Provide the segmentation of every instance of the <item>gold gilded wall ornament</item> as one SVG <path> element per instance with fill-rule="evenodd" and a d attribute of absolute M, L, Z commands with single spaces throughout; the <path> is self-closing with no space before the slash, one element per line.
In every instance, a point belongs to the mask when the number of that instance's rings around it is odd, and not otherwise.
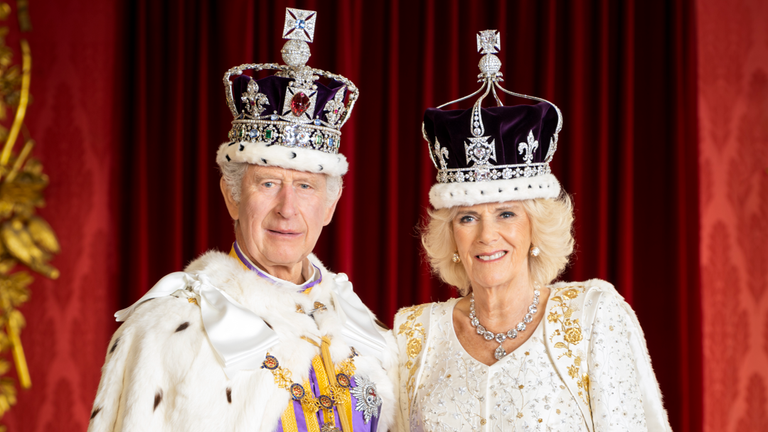
<path fill-rule="evenodd" d="M 34 278 L 28 271 L 16 269 L 18 263 L 35 272 L 52 279 L 59 278 L 59 271 L 48 263 L 61 249 L 51 226 L 40 216 L 35 215 L 36 209 L 44 206 L 43 192 L 49 181 L 40 162 L 30 156 L 35 144 L 24 124 L 24 120 L 30 99 L 29 93 L 32 61 L 30 47 L 23 35 L 20 39 L 21 64 L 14 64 L 13 51 L 4 41 L 10 29 L 1 22 L 11 18 L 14 7 L 7 3 L 0 3 L 0 142 L 2 146 L 0 153 L 0 354 L 10 351 L 21 388 L 26 389 L 31 388 L 31 380 L 19 334 L 26 323 L 19 307 L 31 298 L 29 287 Z M 11 368 L 10 360 L 0 355 L 0 418 L 16 403 L 16 389 L 13 379 L 5 376 Z M 17 0 L 15 7 L 20 31 L 24 33 L 31 30 L 27 0 Z M 18 152 L 14 152 L 15 143 L 20 137 L 23 144 Z M 6 428 L 0 424 L 0 432 L 4 432 Z"/>

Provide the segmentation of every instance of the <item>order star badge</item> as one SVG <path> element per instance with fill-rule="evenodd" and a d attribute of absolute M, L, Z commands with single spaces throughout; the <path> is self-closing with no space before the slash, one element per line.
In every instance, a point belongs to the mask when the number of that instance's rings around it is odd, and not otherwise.
<path fill-rule="evenodd" d="M 363 413 L 364 423 L 367 424 L 370 420 L 372 416 L 378 418 L 380 408 L 382 404 L 382 399 L 377 393 L 377 389 L 372 381 L 365 377 L 357 375 L 355 378 L 356 386 L 349 391 L 357 400 L 355 410 Z"/>

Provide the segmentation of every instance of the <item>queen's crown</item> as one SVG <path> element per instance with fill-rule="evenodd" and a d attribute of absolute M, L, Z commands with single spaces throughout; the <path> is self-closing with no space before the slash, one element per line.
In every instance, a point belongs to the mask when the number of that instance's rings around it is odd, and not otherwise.
<path fill-rule="evenodd" d="M 557 147 L 558 135 L 562 127 L 562 116 L 557 106 L 544 99 L 508 91 L 502 87 L 501 60 L 495 55 L 500 49 L 500 38 L 498 30 L 485 30 L 477 34 L 477 50 L 483 55 L 479 63 L 481 88 L 472 94 L 454 101 L 426 110 L 422 127 L 424 137 L 428 144 L 433 163 L 438 170 L 437 183 L 458 183 L 526 178 L 551 174 L 549 165 Z M 515 96 L 540 102 L 534 105 L 503 106 L 496 90 Z M 470 110 L 442 110 L 447 106 L 473 97 L 480 94 Z M 491 93 L 498 106 L 489 108 L 482 108 L 482 102 Z"/>

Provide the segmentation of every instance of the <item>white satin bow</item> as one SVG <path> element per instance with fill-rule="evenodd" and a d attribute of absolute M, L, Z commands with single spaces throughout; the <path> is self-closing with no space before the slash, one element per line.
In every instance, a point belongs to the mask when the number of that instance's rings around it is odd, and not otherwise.
<path fill-rule="evenodd" d="M 190 291 L 198 296 L 201 310 L 203 324 L 209 340 L 221 362 L 225 373 L 230 378 L 240 370 L 253 369 L 260 367 L 268 349 L 279 342 L 279 337 L 260 317 L 243 307 L 229 295 L 210 284 L 207 276 L 183 272 L 175 272 L 164 277 L 139 300 L 130 307 L 117 312 L 115 316 L 118 322 L 125 321 L 141 303 L 150 299 L 171 295 L 180 290 Z"/>

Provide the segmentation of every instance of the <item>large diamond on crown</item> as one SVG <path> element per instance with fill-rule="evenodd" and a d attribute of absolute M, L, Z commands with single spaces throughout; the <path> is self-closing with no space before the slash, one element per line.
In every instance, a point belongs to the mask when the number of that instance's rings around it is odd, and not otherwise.
<path fill-rule="evenodd" d="M 479 182 L 491 180 L 491 170 L 486 167 L 480 167 L 475 170 L 475 181 Z"/>
<path fill-rule="evenodd" d="M 478 146 L 477 145 L 472 151 L 474 158 L 480 160 L 486 160 L 488 157 L 489 151 L 486 147 Z"/>
<path fill-rule="evenodd" d="M 465 153 L 467 164 L 467 166 L 485 166 L 489 165 L 489 160 L 493 160 L 496 161 L 495 140 L 491 139 L 489 143 L 489 137 L 485 136 L 486 137 L 476 137 L 468 138 L 465 144 Z"/>

